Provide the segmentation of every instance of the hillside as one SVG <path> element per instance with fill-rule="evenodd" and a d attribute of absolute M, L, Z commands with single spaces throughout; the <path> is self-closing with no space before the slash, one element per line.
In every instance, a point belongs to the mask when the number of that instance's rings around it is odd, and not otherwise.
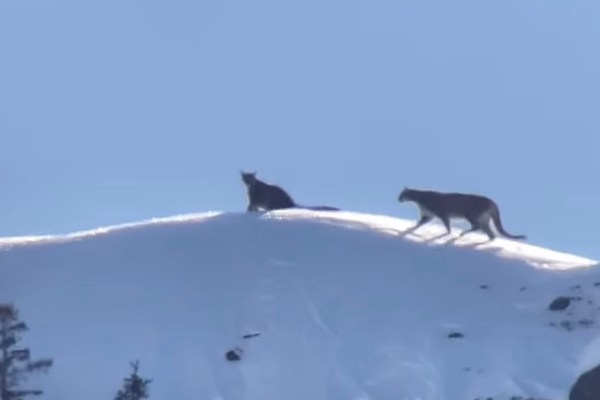
<path fill-rule="evenodd" d="M 454 243 L 435 237 L 444 231 L 438 224 L 422 228 L 417 235 L 401 236 L 401 232 L 415 222 L 390 217 L 345 212 L 323 213 L 296 210 L 260 215 L 219 212 L 178 216 L 64 235 L 0 239 L 0 302 L 14 301 L 31 330 L 24 338 L 36 356 L 53 356 L 56 363 L 48 375 L 31 382 L 45 387 L 47 400 L 111 399 L 129 369 L 128 361 L 139 358 L 142 374 L 153 378 L 151 399 L 264 400 L 382 400 L 395 399 L 449 400 L 530 398 L 549 400 L 564 400 L 578 376 L 600 363 L 598 329 L 600 298 L 600 273 L 595 261 L 502 238 L 487 244 L 483 235 L 471 234 Z M 572 299 L 567 310 L 551 311 L 547 306 L 560 295 Z M 240 346 L 241 361 L 226 361 L 225 353 Z M 256 333 L 260 335 L 245 340 L 242 336 Z"/>

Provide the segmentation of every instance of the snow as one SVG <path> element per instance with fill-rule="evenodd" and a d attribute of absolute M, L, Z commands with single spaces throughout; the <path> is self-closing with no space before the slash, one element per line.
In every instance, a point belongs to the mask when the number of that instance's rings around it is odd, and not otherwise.
<path fill-rule="evenodd" d="M 55 365 L 47 375 L 31 381 L 46 390 L 45 400 L 104 399 L 112 397 L 129 371 L 129 361 L 140 359 L 142 376 L 152 377 L 151 399 L 263 400 L 268 399 L 305 400 L 385 400 L 389 399 L 450 400 L 485 398 L 502 400 L 517 396 L 548 400 L 565 399 L 579 374 L 600 363 L 600 343 L 597 324 L 600 299 L 600 274 L 596 261 L 541 247 L 529 242 L 498 239 L 490 244 L 484 236 L 475 233 L 451 242 L 437 223 L 422 227 L 414 234 L 402 235 L 415 221 L 362 213 L 291 210 L 260 214 L 213 212 L 175 216 L 67 234 L 0 239 L 0 301 L 14 301 L 31 330 L 23 339 L 37 357 L 54 357 Z M 548 306 L 557 296 L 572 296 L 572 304 L 564 311 L 549 311 Z M 240 362 L 226 361 L 224 353 L 238 346 L 242 350 Z M 244 340 L 241 336 L 254 333 L 261 335 Z M 461 230 L 455 226 L 452 236 L 456 238 Z M 464 337 L 450 338 L 451 333 L 460 333 Z"/>

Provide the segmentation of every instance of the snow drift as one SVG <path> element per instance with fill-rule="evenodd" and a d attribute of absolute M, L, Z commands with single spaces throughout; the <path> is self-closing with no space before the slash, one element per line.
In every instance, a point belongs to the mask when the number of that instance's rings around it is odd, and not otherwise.
<path fill-rule="evenodd" d="M 579 375 L 600 363 L 598 316 L 600 301 L 600 272 L 595 261 L 501 238 L 489 244 L 484 236 L 473 233 L 454 242 L 439 236 L 444 228 L 434 223 L 409 236 L 401 233 L 415 222 L 388 217 L 346 212 L 321 212 L 294 210 L 263 214 L 211 213 L 180 216 L 65 235 L 0 239 L 0 302 L 14 302 L 31 330 L 23 339 L 35 356 L 53 356 L 56 365 L 36 382 L 50 400 L 111 399 L 129 370 L 129 360 L 140 359 L 142 375 L 154 379 L 150 389 L 152 399 L 263 400 L 368 400 L 407 399 L 438 400 L 531 398 L 549 400 L 564 400 Z M 241 360 L 228 362 L 224 354 L 236 348 Z M 561 295 L 563 308 L 552 311 L 548 306 Z"/>

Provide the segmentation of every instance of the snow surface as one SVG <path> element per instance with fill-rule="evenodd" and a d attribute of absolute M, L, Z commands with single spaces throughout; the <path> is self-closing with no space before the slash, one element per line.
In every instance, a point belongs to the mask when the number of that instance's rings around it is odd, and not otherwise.
<path fill-rule="evenodd" d="M 30 382 L 46 389 L 45 400 L 111 399 L 129 370 L 129 360 L 140 359 L 142 375 L 155 379 L 150 387 L 152 399 L 263 400 L 274 399 L 297 400 L 410 400 L 510 399 L 513 395 L 548 400 L 564 400 L 579 374 L 600 362 L 599 308 L 600 304 L 600 272 L 595 261 L 522 242 L 500 239 L 490 243 L 478 233 L 450 242 L 439 223 L 421 228 L 416 234 L 402 235 L 415 221 L 358 213 L 291 210 L 260 214 L 214 212 L 170 217 L 64 235 L 0 239 L 0 302 L 14 301 L 30 329 L 23 342 L 32 347 L 33 357 L 54 357 L 55 365 L 48 374 Z M 547 306 L 558 296 L 572 296 L 572 304 L 565 311 L 550 311 Z M 226 361 L 224 354 L 237 346 L 243 350 L 240 362 Z M 462 333 L 462 338 L 449 338 L 450 333 Z M 247 340 L 243 334 L 261 333 Z"/>

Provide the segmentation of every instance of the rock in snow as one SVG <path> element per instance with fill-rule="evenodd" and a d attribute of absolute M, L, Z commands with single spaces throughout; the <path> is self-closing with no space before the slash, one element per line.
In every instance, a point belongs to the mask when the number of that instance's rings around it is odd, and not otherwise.
<path fill-rule="evenodd" d="M 549 306 L 549 309 L 553 311 L 561 311 L 566 309 L 571 303 L 571 299 L 568 297 L 560 296 L 553 300 Z"/>
<path fill-rule="evenodd" d="M 578 378 L 569 395 L 569 400 L 596 400 L 600 399 L 600 365 L 583 374 Z"/>

